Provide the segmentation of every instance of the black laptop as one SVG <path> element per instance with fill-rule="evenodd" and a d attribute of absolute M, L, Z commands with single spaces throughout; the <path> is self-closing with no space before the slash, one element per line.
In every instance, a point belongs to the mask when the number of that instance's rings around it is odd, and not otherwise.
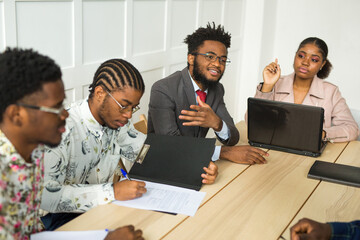
<path fill-rule="evenodd" d="M 248 98 L 248 137 L 250 145 L 258 147 L 271 149 L 309 156 L 316 157 L 320 156 L 326 145 L 322 140 L 322 133 L 324 117 L 324 109 L 319 107 L 297 104 L 275 101 L 253 98 Z"/>

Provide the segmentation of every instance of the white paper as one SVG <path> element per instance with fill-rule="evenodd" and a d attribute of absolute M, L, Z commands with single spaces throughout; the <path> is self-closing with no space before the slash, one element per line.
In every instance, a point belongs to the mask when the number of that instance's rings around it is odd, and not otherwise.
<path fill-rule="evenodd" d="M 142 197 L 131 200 L 123 201 L 113 201 L 113 203 L 122 206 L 135 208 L 148 210 L 152 210 L 175 213 L 183 214 L 185 215 L 194 216 L 198 208 L 206 193 L 184 188 L 178 187 L 162 184 L 145 181 L 147 191 Z"/>
<path fill-rule="evenodd" d="M 95 230 L 91 231 L 46 231 L 34 234 L 33 233 L 30 237 L 31 240 L 50 240 L 48 239 L 55 240 L 67 240 L 71 239 L 82 240 L 103 240 L 106 236 L 108 232 L 104 230 Z"/>

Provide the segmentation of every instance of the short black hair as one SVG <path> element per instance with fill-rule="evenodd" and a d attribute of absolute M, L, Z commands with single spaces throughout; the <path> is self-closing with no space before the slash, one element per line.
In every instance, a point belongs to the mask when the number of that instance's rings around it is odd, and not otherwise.
<path fill-rule="evenodd" d="M 133 65 L 126 61 L 122 59 L 110 59 L 101 64 L 97 70 L 94 76 L 92 84 L 89 87 L 90 94 L 89 96 L 90 100 L 93 96 L 94 91 L 97 86 L 102 86 L 106 90 L 110 92 L 113 90 L 122 89 L 127 86 L 140 91 L 143 93 L 145 91 L 145 87 L 143 79 L 140 73 Z"/>
<path fill-rule="evenodd" d="M 315 37 L 311 37 L 304 39 L 300 44 L 297 51 L 299 51 L 299 49 L 303 47 L 307 44 L 313 44 L 317 46 L 322 55 L 323 59 L 323 61 L 326 61 L 325 65 L 322 68 L 317 74 L 317 75 L 320 79 L 324 79 L 328 77 L 332 69 L 332 65 L 328 59 L 327 60 L 328 52 L 328 47 L 326 43 L 322 39 Z"/>
<path fill-rule="evenodd" d="M 14 104 L 25 97 L 41 90 L 44 83 L 53 82 L 61 79 L 62 75 L 60 67 L 52 59 L 37 52 L 31 49 L 7 48 L 4 52 L 0 54 L 0 122 L 2 122 L 4 112 L 9 105 Z"/>
<path fill-rule="evenodd" d="M 204 41 L 208 40 L 212 40 L 220 42 L 224 44 L 227 50 L 230 47 L 231 43 L 231 34 L 227 32 L 224 31 L 224 27 L 220 25 L 216 26 L 214 22 L 207 24 L 206 28 L 202 27 L 198 28 L 195 32 L 185 38 L 184 41 L 188 46 L 188 54 L 191 54 L 197 51 L 198 47 L 202 45 Z"/>

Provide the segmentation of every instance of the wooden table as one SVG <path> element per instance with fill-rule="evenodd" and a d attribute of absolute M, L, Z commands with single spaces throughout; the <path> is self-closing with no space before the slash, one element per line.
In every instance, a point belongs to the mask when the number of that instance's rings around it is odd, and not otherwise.
<path fill-rule="evenodd" d="M 221 160 L 217 162 L 219 169 L 219 175 L 215 184 L 211 185 L 205 185 L 200 189 L 207 194 L 194 218 L 179 214 L 175 216 L 156 212 L 123 207 L 111 204 L 96 207 L 58 229 L 59 230 L 77 230 L 112 229 L 125 225 L 132 224 L 143 230 L 145 239 L 278 239 L 282 234 L 286 239 L 290 239 L 289 228 L 301 218 L 306 216 L 319 221 L 350 221 L 360 217 L 360 207 L 357 203 L 360 196 L 360 189 L 337 184 L 323 182 L 306 178 L 308 171 L 316 159 L 331 162 L 360 166 L 360 142 L 328 144 L 321 157 L 317 158 L 303 156 L 270 150 L 267 164 L 248 166 Z M 237 124 L 241 134 L 240 144 L 247 144 L 245 122 Z"/>

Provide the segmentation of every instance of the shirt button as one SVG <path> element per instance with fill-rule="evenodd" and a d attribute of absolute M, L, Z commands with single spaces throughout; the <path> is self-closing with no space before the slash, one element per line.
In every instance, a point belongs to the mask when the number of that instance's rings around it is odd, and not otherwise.
<path fill-rule="evenodd" d="M 96 171 L 99 172 L 100 172 L 100 169 L 98 167 Z"/>

